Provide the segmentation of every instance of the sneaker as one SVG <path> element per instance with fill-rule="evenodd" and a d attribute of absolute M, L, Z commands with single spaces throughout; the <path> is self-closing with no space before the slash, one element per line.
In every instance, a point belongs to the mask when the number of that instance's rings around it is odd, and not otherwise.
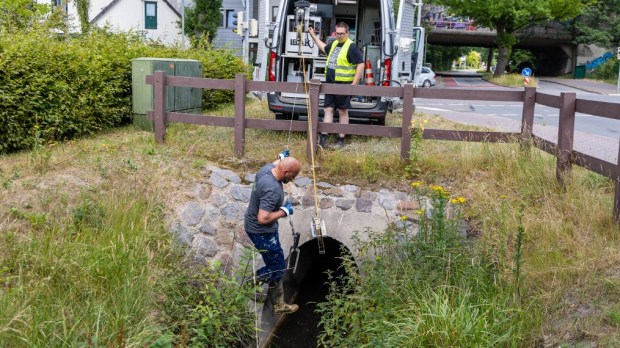
<path fill-rule="evenodd" d="M 344 147 L 345 145 L 345 138 L 341 138 L 339 137 L 335 145 L 337 147 Z"/>
<path fill-rule="evenodd" d="M 326 147 L 327 139 L 327 135 L 325 134 L 320 134 L 319 141 L 318 145 L 322 148 L 324 148 Z"/>
<path fill-rule="evenodd" d="M 275 314 L 288 314 L 296 312 L 299 308 L 297 304 L 291 304 L 291 305 L 284 303 L 280 303 L 275 305 L 274 305 L 273 309 Z"/>

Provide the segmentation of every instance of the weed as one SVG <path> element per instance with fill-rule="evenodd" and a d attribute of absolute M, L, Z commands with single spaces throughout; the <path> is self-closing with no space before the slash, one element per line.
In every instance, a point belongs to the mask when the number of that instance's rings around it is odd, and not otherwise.
<path fill-rule="evenodd" d="M 616 309 L 612 310 L 610 310 L 607 314 L 606 319 L 610 324 L 611 325 L 615 327 L 620 327 L 620 310 Z"/>
<path fill-rule="evenodd" d="M 357 238 L 356 246 L 360 253 L 356 259 L 361 261 L 361 269 L 358 273 L 353 267 L 355 263 L 351 258 L 342 263 L 350 276 L 340 279 L 331 279 L 327 301 L 318 305 L 322 329 L 318 343 L 322 346 L 338 347 L 369 346 L 390 347 L 394 346 L 421 347 L 473 346 L 480 347 L 515 346 L 522 344 L 529 326 L 528 315 L 519 304 L 511 301 L 512 293 L 510 285 L 495 282 L 495 270 L 488 267 L 485 255 L 478 255 L 475 248 L 464 240 L 456 227 L 457 212 L 452 218 L 447 216 L 450 205 L 462 205 L 467 201 L 462 197 L 450 197 L 449 192 L 439 185 L 424 186 L 419 181 L 411 185 L 418 195 L 425 194 L 430 199 L 420 203 L 426 207 L 419 212 L 420 225 L 416 235 L 402 226 L 381 232 L 368 232 L 366 241 Z"/>
<path fill-rule="evenodd" d="M 406 170 L 410 177 L 414 177 L 420 174 L 421 170 L 421 163 L 423 159 L 423 134 L 425 125 L 428 123 L 428 120 L 424 119 L 419 115 L 417 115 L 416 119 L 412 120 L 410 128 L 411 132 L 411 144 L 409 152 L 409 163 L 406 167 Z"/>
<path fill-rule="evenodd" d="M 37 122 L 34 127 L 33 132 L 33 142 L 31 151 L 31 155 L 35 170 L 40 174 L 44 173 L 48 170 L 49 164 L 52 154 L 52 149 L 56 143 L 46 140 L 47 138 Z M 50 129 L 46 129 L 45 132 L 50 134 L 51 130 Z"/>

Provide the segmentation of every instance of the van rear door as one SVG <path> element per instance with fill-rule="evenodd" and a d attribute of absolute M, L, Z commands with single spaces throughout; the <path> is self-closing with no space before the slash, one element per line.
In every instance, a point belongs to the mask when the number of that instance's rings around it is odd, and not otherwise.
<path fill-rule="evenodd" d="M 418 58 L 415 54 L 416 50 L 420 55 L 419 48 L 423 46 L 423 35 L 421 40 L 415 40 L 416 32 L 418 28 L 414 28 L 416 4 L 411 0 L 401 0 L 399 6 L 396 26 L 398 50 L 394 63 L 394 70 L 392 78 L 400 82 L 401 86 L 407 83 L 412 83 L 414 75 L 418 77 L 421 70 L 421 64 L 412 64 L 412 55 L 415 59 L 414 62 L 418 62 Z"/>

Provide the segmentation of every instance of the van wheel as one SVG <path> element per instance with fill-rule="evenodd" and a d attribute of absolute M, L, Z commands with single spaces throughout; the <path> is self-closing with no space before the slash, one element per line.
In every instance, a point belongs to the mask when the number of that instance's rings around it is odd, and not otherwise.
<path fill-rule="evenodd" d="M 425 88 L 429 88 L 431 87 L 431 83 L 430 80 L 425 80 L 423 83 L 423 87 Z"/>

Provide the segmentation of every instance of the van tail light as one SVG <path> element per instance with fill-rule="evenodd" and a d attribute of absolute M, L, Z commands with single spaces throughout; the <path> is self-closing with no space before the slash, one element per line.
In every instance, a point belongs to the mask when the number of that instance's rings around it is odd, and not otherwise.
<path fill-rule="evenodd" d="M 268 73 L 269 81 L 276 81 L 275 73 L 276 65 L 276 54 L 274 51 L 270 51 L 269 63 L 268 68 Z"/>
<path fill-rule="evenodd" d="M 390 86 L 390 82 L 392 74 L 392 60 L 391 58 L 387 58 L 384 62 L 385 74 L 386 78 L 384 82 L 381 84 L 384 86 Z"/>

